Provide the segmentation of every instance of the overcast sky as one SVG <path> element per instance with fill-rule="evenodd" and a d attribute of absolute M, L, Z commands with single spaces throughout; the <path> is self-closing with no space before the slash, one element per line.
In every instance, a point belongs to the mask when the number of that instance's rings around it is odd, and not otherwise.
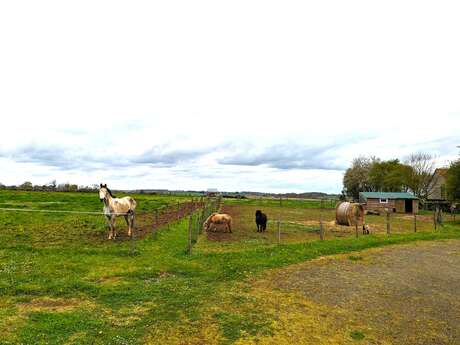
<path fill-rule="evenodd" d="M 439 167 L 457 157 L 460 140 L 460 4 L 456 1 L 214 1 L 75 1 L 4 1 L 0 3 L 0 183 L 16 185 L 27 180 L 39 184 L 53 180 L 82 184 L 107 183 L 114 188 L 142 188 L 246 190 L 282 192 L 322 191 L 339 193 L 344 171 L 355 156 L 374 155 L 384 158 L 403 158 L 412 152 L 423 151 L 437 155 Z"/>

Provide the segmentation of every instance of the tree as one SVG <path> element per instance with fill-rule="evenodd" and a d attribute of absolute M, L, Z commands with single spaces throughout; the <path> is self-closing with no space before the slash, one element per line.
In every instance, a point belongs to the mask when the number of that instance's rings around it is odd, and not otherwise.
<path fill-rule="evenodd" d="M 448 199 L 452 201 L 460 200 L 460 158 L 459 160 L 452 162 L 447 173 L 446 178 L 446 191 Z"/>
<path fill-rule="evenodd" d="M 19 186 L 19 189 L 22 190 L 31 191 L 33 188 L 33 184 L 31 182 L 27 181 L 25 182 Z"/>
<path fill-rule="evenodd" d="M 55 190 L 57 185 L 57 181 L 55 179 L 51 181 L 47 184 L 47 188 L 52 191 L 54 191 Z"/>
<path fill-rule="evenodd" d="M 75 192 L 78 191 L 78 185 L 76 184 L 68 184 L 67 189 L 67 190 L 71 192 Z"/>
<path fill-rule="evenodd" d="M 369 173 L 373 165 L 380 160 L 374 157 L 358 157 L 353 160 L 351 167 L 346 170 L 343 180 L 344 189 L 344 193 L 348 196 L 354 198 L 352 199 L 358 200 L 359 196 L 359 192 L 368 191 L 375 191 L 369 180 Z"/>
<path fill-rule="evenodd" d="M 406 181 L 408 176 L 411 172 L 411 168 L 408 166 L 400 163 L 399 159 L 394 159 L 392 160 L 375 162 L 371 167 L 369 174 L 369 183 L 376 191 L 385 192 L 396 192 L 407 191 L 408 187 Z"/>
<path fill-rule="evenodd" d="M 416 196 L 423 200 L 426 200 L 433 190 L 439 177 L 435 173 L 435 165 L 434 156 L 420 152 L 412 154 L 405 159 L 405 164 L 411 168 L 406 177 L 405 175 L 407 185 L 414 194 Z"/>

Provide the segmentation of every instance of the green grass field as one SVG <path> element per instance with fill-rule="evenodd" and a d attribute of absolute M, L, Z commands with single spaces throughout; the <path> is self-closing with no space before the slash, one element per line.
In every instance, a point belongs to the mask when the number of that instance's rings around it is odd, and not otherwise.
<path fill-rule="evenodd" d="M 389 236 L 381 233 L 355 238 L 332 238 L 326 241 L 291 242 L 280 245 L 246 236 L 230 242 L 208 241 L 205 234 L 201 234 L 191 256 L 187 255 L 187 223 L 185 219 L 163 228 L 153 236 L 146 236 L 136 240 L 136 253 L 132 255 L 130 241 L 109 241 L 98 235 L 106 231 L 100 216 L 35 213 L 0 211 L 0 344 L 219 344 L 244 343 L 260 335 L 269 336 L 273 334 L 277 315 L 264 307 L 263 296 L 248 295 L 248 282 L 268 269 L 281 267 L 326 255 L 351 252 L 367 248 L 420 240 L 439 240 L 460 237 L 460 224 L 447 223 L 440 232 L 397 233 Z M 0 190 L 0 207 L 64 210 L 100 211 L 102 207 L 96 194 L 70 193 L 6 192 Z M 143 211 L 175 203 L 184 199 L 166 196 L 137 195 L 139 206 Z M 283 204 L 287 211 L 295 213 L 301 204 Z M 257 203 L 249 200 L 248 215 Z M 248 201 L 240 201 L 243 209 Z M 230 205 L 240 202 L 231 200 Z"/>

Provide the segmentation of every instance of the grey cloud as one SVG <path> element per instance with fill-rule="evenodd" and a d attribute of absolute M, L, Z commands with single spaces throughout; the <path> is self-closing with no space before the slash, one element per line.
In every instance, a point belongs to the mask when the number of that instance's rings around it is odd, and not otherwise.
<path fill-rule="evenodd" d="M 99 152 L 95 150 L 92 152 L 88 152 L 77 146 L 73 147 L 44 145 L 40 144 L 28 144 L 12 149 L 0 149 L 0 157 L 8 158 L 20 163 L 34 163 L 56 168 L 62 170 L 87 169 L 103 169 L 110 168 L 149 165 L 147 166 L 167 167 L 171 167 L 181 162 L 196 160 L 200 157 L 214 151 L 215 147 L 199 149 L 186 148 L 176 149 L 168 145 L 155 146 L 141 154 L 132 156 L 121 155 L 110 151 L 104 152 Z"/>
<path fill-rule="evenodd" d="M 86 152 L 77 147 L 52 146 L 36 144 L 27 144 L 11 150 L 0 150 L 0 157 L 8 158 L 20 163 L 34 163 L 56 168 L 63 170 L 69 170 L 87 168 L 96 169 L 108 166 L 127 166 L 130 162 L 122 157 L 117 157 L 113 155 L 106 155 Z"/>
<path fill-rule="evenodd" d="M 310 146 L 291 144 L 292 143 L 273 146 L 264 149 L 260 151 L 251 151 L 249 147 L 245 150 L 241 150 L 234 154 L 229 155 L 218 160 L 219 164 L 255 166 L 264 165 L 279 169 L 309 169 L 332 170 L 344 170 L 346 167 L 337 162 L 334 150 L 338 148 L 340 144 L 333 144 L 322 146 Z"/>
<path fill-rule="evenodd" d="M 423 151 L 428 151 L 439 154 L 443 155 L 448 154 L 455 154 L 458 150 L 457 145 L 460 145 L 460 136 L 448 136 L 446 137 L 440 138 L 421 143 L 416 145 L 418 150 Z"/>
<path fill-rule="evenodd" d="M 130 159 L 131 162 L 137 164 L 147 164 L 156 165 L 171 166 L 176 164 L 180 162 L 194 160 L 213 151 L 213 148 L 194 149 L 190 148 L 178 149 L 173 149 L 168 145 L 162 145 L 153 147 L 140 155 Z"/>
<path fill-rule="evenodd" d="M 113 151 L 87 150 L 79 146 L 47 145 L 32 143 L 9 150 L 0 150 L 0 157 L 7 157 L 17 162 L 34 163 L 52 167 L 62 170 L 76 170 L 117 168 L 140 166 L 164 168 L 183 168 L 202 178 L 209 178 L 223 173 L 222 169 L 213 170 L 216 166 L 200 170 L 199 159 L 210 154 L 215 154 L 220 157 L 216 161 L 222 165 L 235 165 L 241 169 L 264 165 L 279 169 L 310 169 L 333 170 L 344 170 L 347 163 L 338 157 L 338 150 L 349 144 L 359 141 L 364 139 L 356 137 L 352 139 L 343 139 L 317 145 L 307 145 L 290 142 L 258 149 L 253 149 L 252 142 L 230 141 L 204 147 L 187 147 L 184 143 L 181 147 L 176 143 L 168 143 L 154 146 L 137 155 L 120 155 Z M 180 163 L 188 163 L 185 167 Z"/>

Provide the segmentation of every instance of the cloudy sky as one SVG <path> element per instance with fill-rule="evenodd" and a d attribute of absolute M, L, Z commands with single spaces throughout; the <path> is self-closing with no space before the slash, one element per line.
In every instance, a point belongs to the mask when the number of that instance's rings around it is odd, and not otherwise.
<path fill-rule="evenodd" d="M 246 190 L 284 192 L 318 191 L 339 192 L 344 171 L 354 156 L 375 155 L 384 158 L 403 158 L 412 152 L 423 151 L 436 155 L 440 166 L 457 157 L 460 143 L 460 22 L 458 18 L 460 7 L 457 1 L 231 1 L 76 1 L 4 1 L 0 3 L 0 183 L 17 184 L 27 180 L 42 184 L 54 179 L 82 184 L 107 183 L 115 188 L 142 188 Z"/>

